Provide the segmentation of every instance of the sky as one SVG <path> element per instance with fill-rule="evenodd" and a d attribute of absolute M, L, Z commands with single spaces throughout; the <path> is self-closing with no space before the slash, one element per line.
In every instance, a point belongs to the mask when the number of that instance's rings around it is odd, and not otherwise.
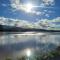
<path fill-rule="evenodd" d="M 57 17 L 60 17 L 60 0 L 0 0 L 0 17 L 3 17 L 17 19 L 26 20 L 34 22 L 34 21 L 42 19 L 53 19 Z M 30 12 L 32 13 L 27 13 L 26 11 L 22 11 L 24 10 L 18 5 L 29 4 L 27 3 L 33 4 L 33 5 L 38 7 L 33 7 L 33 10 L 37 13 Z M 46 1 L 47 1 L 47 2 L 46 3 Z M 13 4 L 14 4 L 14 5 L 13 6 Z M 40 6 L 40 7 L 39 8 L 39 6 Z"/>
<path fill-rule="evenodd" d="M 35 23 L 40 21 L 41 20 L 47 20 L 45 19 L 50 20 L 52 20 L 50 21 L 57 19 L 59 20 L 60 18 L 60 0 L 0 0 L 0 19 L 1 17 L 15 20 L 15 19 L 20 20 L 24 21 L 22 20 L 31 22 Z"/>

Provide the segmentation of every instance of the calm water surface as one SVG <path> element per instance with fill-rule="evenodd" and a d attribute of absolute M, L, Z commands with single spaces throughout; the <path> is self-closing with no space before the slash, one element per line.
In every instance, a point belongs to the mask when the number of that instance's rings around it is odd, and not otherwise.
<path fill-rule="evenodd" d="M 60 46 L 60 34 L 58 33 L 31 33 L 33 32 L 29 33 L 30 32 L 26 33 L 21 33 L 23 34 L 14 33 L 16 34 L 12 33 L 14 34 L 10 33 L 12 34 L 8 33 L 10 34 L 6 33 L 8 34 L 4 33 L 2 33 L 4 34 L 0 33 L 0 60 L 5 60 L 6 57 L 10 57 L 14 60 L 16 60 L 17 57 L 21 57 L 23 55 L 28 56 L 32 55 L 31 56 L 36 54 L 40 54 L 41 55 L 45 53 L 47 53 L 54 50 L 58 47 Z"/>

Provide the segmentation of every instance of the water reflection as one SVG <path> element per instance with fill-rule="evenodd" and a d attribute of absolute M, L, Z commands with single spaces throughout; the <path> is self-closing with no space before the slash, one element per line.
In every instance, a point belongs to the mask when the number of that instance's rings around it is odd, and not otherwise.
<path fill-rule="evenodd" d="M 46 33 L 48 34 L 44 33 L 37 33 L 39 34 L 35 33 L 37 34 L 5 34 L 7 35 L 3 34 L 5 35 L 0 35 L 0 60 L 4 60 L 6 56 L 7 57 L 12 57 L 12 59 L 16 60 L 14 59 L 18 56 L 19 57 L 23 55 L 25 55 L 30 56 L 32 52 L 32 55 L 36 53 L 37 54 L 41 54 L 49 52 L 55 49 L 59 46 L 60 46 L 60 35 L 58 34 L 50 34 Z"/>

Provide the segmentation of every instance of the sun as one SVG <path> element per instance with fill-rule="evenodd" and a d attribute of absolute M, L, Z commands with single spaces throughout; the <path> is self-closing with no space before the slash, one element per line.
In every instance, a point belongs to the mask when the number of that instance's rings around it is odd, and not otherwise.
<path fill-rule="evenodd" d="M 34 5 L 33 7 L 33 4 L 29 3 L 21 5 L 20 4 L 20 9 L 28 13 L 31 13 L 33 9 Z"/>
<path fill-rule="evenodd" d="M 29 3 L 25 5 L 26 9 L 26 12 L 31 12 L 33 8 L 33 5 Z"/>

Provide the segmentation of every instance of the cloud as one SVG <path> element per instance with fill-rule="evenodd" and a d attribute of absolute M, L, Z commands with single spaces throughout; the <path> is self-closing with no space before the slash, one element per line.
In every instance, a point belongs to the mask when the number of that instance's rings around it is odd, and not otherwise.
<path fill-rule="evenodd" d="M 25 28 L 35 28 L 42 29 L 53 30 L 51 29 L 56 30 L 60 30 L 60 17 L 55 18 L 51 20 L 46 19 L 42 19 L 34 23 L 32 23 L 28 21 L 24 20 L 14 19 L 2 17 L 0 17 L 0 24 L 5 25 L 13 26 Z"/>
<path fill-rule="evenodd" d="M 11 7 L 17 10 L 22 10 L 22 11 L 25 11 L 26 13 L 36 14 L 36 15 L 40 15 L 41 12 L 37 12 L 32 10 L 32 11 L 29 11 L 29 10 L 27 11 L 27 7 L 26 7 L 26 4 L 22 4 L 20 3 L 20 0 L 11 0 Z M 28 12 L 29 11 L 29 12 Z"/>
<path fill-rule="evenodd" d="M 50 17 L 49 14 L 45 14 L 46 17 Z"/>
<path fill-rule="evenodd" d="M 42 12 L 42 11 L 39 10 L 39 11 L 36 11 L 35 8 L 54 8 L 50 6 L 48 7 L 48 6 L 46 6 L 47 3 L 48 5 L 51 4 L 52 6 L 53 2 L 54 2 L 54 0 L 42 0 L 43 2 L 41 2 L 41 4 L 39 6 L 35 6 L 33 3 L 32 6 L 33 7 L 32 10 L 29 10 L 30 8 L 27 9 L 26 4 L 23 4 L 20 2 L 20 0 L 11 0 L 10 2 L 11 2 L 11 7 L 14 8 L 12 9 L 14 12 L 15 10 L 20 10 L 21 11 L 21 10 L 27 13 L 30 13 L 30 14 L 35 14 L 35 15 L 42 15 L 42 14 L 44 15 L 43 13 L 45 13 L 45 11 Z M 43 2 L 45 2 L 43 3 Z M 30 4 L 30 3 L 29 4 Z"/>
<path fill-rule="evenodd" d="M 26 10 L 25 6 L 20 3 L 20 0 L 13 0 L 9 1 L 11 2 L 11 7 L 17 10 Z"/>
<path fill-rule="evenodd" d="M 6 25 L 19 27 L 26 28 L 33 28 L 33 24 L 25 20 L 14 19 L 2 17 L 0 17 L 0 24 L 2 25 Z"/>
<path fill-rule="evenodd" d="M 36 25 L 36 27 L 44 29 L 53 30 L 60 30 L 60 17 L 56 17 L 58 18 L 55 18 L 51 20 L 46 19 L 42 19 L 35 23 Z"/>
<path fill-rule="evenodd" d="M 50 6 L 54 5 L 55 1 L 53 0 L 43 0 L 44 4 L 47 5 L 52 5 Z"/>

